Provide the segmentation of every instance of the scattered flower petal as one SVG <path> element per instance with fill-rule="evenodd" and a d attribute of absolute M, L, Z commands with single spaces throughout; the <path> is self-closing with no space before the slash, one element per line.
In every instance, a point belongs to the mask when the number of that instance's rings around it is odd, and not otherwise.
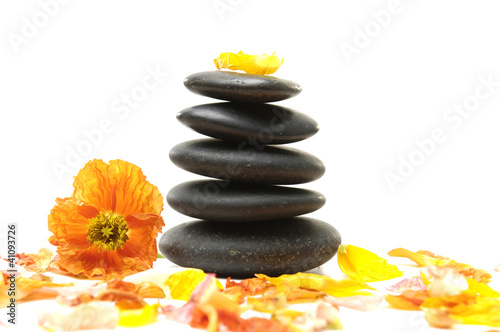
<path fill-rule="evenodd" d="M 268 285 L 265 279 L 257 278 L 252 278 L 246 279 L 244 280 L 239 283 L 233 281 L 229 277 L 226 282 L 226 288 L 234 286 L 239 286 L 243 287 L 248 294 L 253 296 L 258 294 L 264 290 Z"/>
<path fill-rule="evenodd" d="M 164 298 L 166 297 L 164 292 L 161 287 L 151 282 L 143 282 L 136 285 L 136 287 L 135 292 L 140 296 L 144 298 Z"/>
<path fill-rule="evenodd" d="M 237 315 L 231 312 L 220 310 L 218 313 L 219 323 L 223 326 L 229 331 L 248 332 L 268 331 L 271 332 L 292 332 L 290 329 L 273 320 L 263 318 L 255 317 L 244 319 Z"/>
<path fill-rule="evenodd" d="M 272 285 L 272 288 L 269 288 L 268 291 L 264 292 L 262 296 L 258 297 L 251 297 L 247 298 L 247 305 L 249 309 L 260 312 L 265 313 L 272 313 L 277 311 L 277 310 L 285 308 L 287 304 L 287 298 L 285 294 L 281 292 L 278 292 L 276 287 Z"/>
<path fill-rule="evenodd" d="M 27 271 L 34 272 L 45 272 L 48 267 L 50 266 L 53 254 L 48 248 L 41 248 L 37 254 L 27 254 L 23 253 L 19 254 L 16 254 L 16 264 L 24 267 Z"/>
<path fill-rule="evenodd" d="M 422 290 L 426 290 L 427 286 L 423 283 L 422 278 L 419 276 L 415 276 L 413 277 L 404 279 L 401 281 L 391 286 L 386 288 L 388 291 L 397 293 L 401 293 L 407 290 L 416 290 L 414 291 Z"/>
<path fill-rule="evenodd" d="M 399 270 L 396 266 L 388 263 L 386 259 L 382 258 L 371 252 L 365 249 L 351 245 L 341 245 L 338 250 L 337 257 L 340 269 L 347 275 L 353 279 L 362 282 L 371 282 L 387 280 L 403 276 L 403 272 Z"/>
<path fill-rule="evenodd" d="M 487 283 L 491 281 L 491 275 L 486 271 L 480 269 L 476 269 L 467 264 L 459 263 L 447 257 L 436 255 L 429 251 L 421 250 L 414 252 L 401 248 L 391 250 L 388 254 L 390 256 L 408 258 L 416 263 L 421 267 L 430 266 L 440 266 L 452 268 L 454 269 L 466 277 L 471 277 L 480 282 Z"/>
<path fill-rule="evenodd" d="M 248 55 L 241 51 L 237 54 L 230 52 L 221 53 L 219 57 L 213 60 L 218 70 L 219 69 L 226 68 L 232 70 L 241 70 L 249 74 L 268 75 L 276 72 L 283 62 L 283 58 L 277 57 L 274 52 L 271 56 L 266 54 L 260 55 Z"/>
<path fill-rule="evenodd" d="M 157 319 L 158 310 L 159 304 L 154 304 L 152 305 L 147 305 L 139 309 L 125 310 L 120 310 L 120 316 L 118 324 L 125 327 L 139 327 L 147 325 L 154 323 Z"/>
<path fill-rule="evenodd" d="M 430 308 L 425 310 L 425 318 L 429 325 L 436 328 L 449 329 L 453 327 L 457 322 L 450 315 L 449 311 L 445 309 Z"/>
<path fill-rule="evenodd" d="M 339 330 L 343 329 L 342 325 L 339 318 L 339 309 L 320 301 L 315 303 L 315 306 L 310 310 L 303 312 L 288 309 L 280 310 L 273 315 L 273 318 L 279 321 L 284 325 L 289 326 L 294 331 L 309 332 L 322 331 L 326 329 L 331 330 Z"/>
<path fill-rule="evenodd" d="M 406 297 L 401 295 L 397 296 L 393 295 L 386 295 L 386 301 L 393 307 L 397 309 L 404 310 L 420 311 L 421 310 L 419 305 L 417 305 L 411 301 Z"/>
<path fill-rule="evenodd" d="M 112 329 L 116 327 L 119 320 L 119 311 L 111 302 L 97 302 L 95 301 L 72 307 L 60 306 L 56 311 L 52 308 L 44 309 L 38 312 L 37 317 L 38 323 L 41 327 L 51 331 L 71 331 L 95 329 Z"/>
<path fill-rule="evenodd" d="M 298 273 L 293 275 L 283 275 L 279 277 L 272 278 L 262 274 L 258 274 L 255 276 L 266 280 L 279 288 L 283 286 L 293 287 L 297 287 L 324 292 L 330 295 L 339 297 L 359 295 L 373 295 L 365 290 L 373 290 L 375 289 L 361 282 L 353 280 L 336 280 L 329 277 L 308 273 Z"/>
<path fill-rule="evenodd" d="M 403 248 L 398 248 L 392 250 L 388 252 L 388 255 L 392 257 L 397 257 L 408 258 L 416 263 L 421 267 L 428 266 L 444 265 L 452 262 L 456 262 L 447 257 L 436 255 L 430 251 L 420 250 L 416 252 L 413 252 Z"/>
<path fill-rule="evenodd" d="M 469 288 L 468 282 L 465 277 L 453 269 L 445 267 L 431 266 L 422 268 L 422 274 L 424 275 L 425 279 L 429 281 L 428 292 L 431 297 L 441 297 L 458 295 Z"/>
<path fill-rule="evenodd" d="M 441 325 L 448 326 L 450 322 L 455 322 L 461 324 L 472 324 L 485 325 L 495 327 L 500 327 L 500 299 L 482 297 L 470 294 L 460 294 L 460 295 L 448 297 L 430 297 L 422 304 L 422 308 L 429 313 L 426 317 L 432 326 L 437 326 Z"/>
<path fill-rule="evenodd" d="M 381 305 L 384 299 L 384 296 L 361 296 L 339 297 L 328 296 L 324 298 L 324 301 L 332 305 L 337 306 L 341 306 L 352 309 L 362 311 L 368 311 L 378 309 Z"/>
<path fill-rule="evenodd" d="M 29 278 L 23 277 L 18 277 L 16 280 L 16 301 L 31 301 L 36 300 L 53 298 L 57 297 L 58 293 L 54 289 L 56 288 L 73 286 L 73 283 L 54 283 L 50 281 L 37 280 Z"/>
<path fill-rule="evenodd" d="M 190 297 L 195 288 L 208 276 L 202 270 L 196 269 L 189 269 L 184 271 L 178 272 L 173 274 L 168 277 L 164 284 L 169 287 L 172 299 L 179 300 L 187 301 Z M 224 289 L 220 282 L 216 281 L 218 289 Z"/>
<path fill-rule="evenodd" d="M 468 285 L 468 289 L 462 293 L 470 294 L 474 294 L 479 296 L 492 298 L 496 298 L 500 297 L 500 293 L 492 289 L 491 287 L 472 278 L 467 278 Z"/>
<path fill-rule="evenodd" d="M 468 278 L 472 278 L 479 282 L 484 283 L 489 283 L 491 280 L 492 276 L 486 271 L 481 269 L 477 269 L 470 266 L 470 265 L 459 263 L 449 263 L 451 264 L 443 265 L 443 266 L 452 268 L 456 270 L 458 272 Z"/>

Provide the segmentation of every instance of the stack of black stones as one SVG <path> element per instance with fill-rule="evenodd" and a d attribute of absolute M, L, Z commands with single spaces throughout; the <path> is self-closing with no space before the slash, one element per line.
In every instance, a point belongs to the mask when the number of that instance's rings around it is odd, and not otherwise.
<path fill-rule="evenodd" d="M 204 104 L 182 110 L 177 116 L 180 122 L 198 132 L 211 138 L 193 140 L 175 145 L 170 152 L 170 160 L 179 167 L 190 172 L 216 179 L 190 181 L 176 186 L 167 194 L 167 202 L 175 210 L 185 215 L 199 219 L 175 226 L 163 234 L 159 243 L 160 252 L 171 261 L 181 266 L 201 269 L 221 277 L 246 278 L 258 273 L 275 276 L 306 271 L 320 266 L 332 258 L 336 253 L 341 241 L 340 236 L 336 229 L 327 223 L 315 219 L 297 216 L 315 211 L 325 204 L 325 197 L 317 192 L 283 185 L 306 183 L 320 178 L 325 172 L 324 164 L 313 155 L 296 149 L 275 146 L 299 141 L 314 135 L 319 129 L 318 124 L 309 116 L 288 108 L 268 103 L 290 98 L 301 92 L 301 87 L 294 82 L 270 76 L 255 75 L 221 71 L 208 71 L 187 76 L 184 83 L 190 92 L 230 102 Z"/>

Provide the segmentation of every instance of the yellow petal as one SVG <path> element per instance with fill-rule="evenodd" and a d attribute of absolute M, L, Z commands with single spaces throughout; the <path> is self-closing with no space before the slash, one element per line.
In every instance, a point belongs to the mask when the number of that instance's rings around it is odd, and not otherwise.
<path fill-rule="evenodd" d="M 173 274 L 168 277 L 164 284 L 169 287 L 172 299 L 177 300 L 181 300 L 186 301 L 190 298 L 191 294 L 198 284 L 204 280 L 207 275 L 201 270 L 197 269 L 189 269 L 184 271 L 178 272 Z M 222 289 L 224 288 L 217 279 L 217 288 Z"/>
<path fill-rule="evenodd" d="M 391 250 L 388 254 L 390 256 L 408 258 L 416 263 L 421 267 L 430 266 L 439 266 L 452 268 L 461 274 L 468 278 L 473 278 L 478 281 L 484 283 L 490 282 L 492 276 L 486 271 L 480 269 L 476 269 L 469 265 L 462 263 L 458 263 L 454 260 L 447 257 L 441 256 L 425 250 L 421 250 L 414 252 L 401 248 Z"/>
<path fill-rule="evenodd" d="M 476 280 L 472 278 L 467 278 L 468 285 L 468 289 L 463 293 L 475 294 L 479 296 L 492 298 L 496 298 L 500 297 L 500 293 L 494 290 L 489 286 Z"/>
<path fill-rule="evenodd" d="M 496 298 L 491 298 L 483 297 L 465 292 L 459 295 L 447 297 L 431 297 L 425 300 L 421 307 L 427 312 L 438 312 L 440 316 L 444 316 L 443 320 L 450 318 L 454 321 L 461 324 L 475 324 L 500 327 L 500 300 Z M 436 315 L 430 315 L 434 320 Z M 426 320 L 428 317 L 426 313 Z M 432 323 L 436 325 L 434 321 Z"/>
<path fill-rule="evenodd" d="M 147 305 L 140 309 L 124 310 L 120 310 L 120 318 L 118 324 L 125 327 L 138 327 L 147 325 L 152 323 L 156 321 L 157 317 L 159 304 L 155 304 L 151 305 Z"/>
<path fill-rule="evenodd" d="M 352 280 L 336 280 L 329 277 L 308 273 L 299 273 L 292 275 L 283 275 L 276 278 L 272 278 L 262 274 L 256 274 L 257 277 L 262 278 L 279 288 L 292 287 L 297 287 L 324 292 L 330 295 L 340 297 L 359 295 L 374 295 L 371 293 L 364 290 L 368 289 L 373 290 L 375 289 L 361 282 Z"/>
<path fill-rule="evenodd" d="M 420 307 L 409 300 L 405 297 L 404 296 L 386 295 L 386 301 L 392 306 L 396 308 L 401 310 L 405 310 L 420 311 Z"/>
<path fill-rule="evenodd" d="M 388 255 L 392 257 L 399 257 L 408 258 L 416 263 L 421 267 L 428 266 L 443 265 L 456 262 L 446 257 L 436 255 L 429 251 L 425 251 L 421 250 L 416 252 L 413 252 L 403 248 L 398 248 L 392 250 L 388 252 Z"/>
<path fill-rule="evenodd" d="M 387 280 L 403 276 L 403 272 L 399 270 L 396 266 L 388 263 L 386 259 L 382 258 L 371 252 L 365 249 L 351 245 L 341 245 L 338 250 L 337 257 L 340 269 L 347 275 L 355 280 L 362 282 L 371 282 Z"/>
<path fill-rule="evenodd" d="M 450 311 L 450 317 L 462 324 L 476 324 L 496 327 L 500 327 L 500 302 L 498 299 L 484 298 L 478 297 L 476 303 L 472 304 L 460 304 L 453 307 Z"/>
<path fill-rule="evenodd" d="M 261 55 L 248 55 L 241 51 L 237 54 L 230 52 L 221 53 L 219 57 L 213 60 L 217 68 L 217 69 L 226 68 L 232 70 L 241 70 L 249 74 L 266 75 L 274 73 L 281 65 L 284 59 L 276 56 L 274 54 L 270 55 L 265 54 Z"/>

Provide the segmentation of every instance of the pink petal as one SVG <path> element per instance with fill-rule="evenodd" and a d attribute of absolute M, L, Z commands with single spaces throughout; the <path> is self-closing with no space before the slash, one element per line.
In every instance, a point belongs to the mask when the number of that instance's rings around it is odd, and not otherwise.
<path fill-rule="evenodd" d="M 399 293 L 403 293 L 404 291 L 411 290 L 415 291 L 422 290 L 426 290 L 427 288 L 420 276 L 415 276 L 411 278 L 407 278 L 391 286 L 386 288 L 389 291 Z"/>
<path fill-rule="evenodd" d="M 330 304 L 336 306 L 341 306 L 356 310 L 363 311 L 367 311 L 371 310 L 378 309 L 385 297 L 383 296 L 370 296 L 356 295 L 358 296 L 341 297 L 337 297 L 329 296 L 325 297 L 325 301 Z"/>

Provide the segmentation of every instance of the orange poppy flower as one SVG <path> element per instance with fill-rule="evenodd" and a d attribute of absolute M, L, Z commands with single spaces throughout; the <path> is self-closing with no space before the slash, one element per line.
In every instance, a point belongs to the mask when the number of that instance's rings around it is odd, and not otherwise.
<path fill-rule="evenodd" d="M 53 234 L 48 241 L 57 247 L 58 256 L 53 264 L 62 271 L 85 277 L 102 276 L 107 279 L 121 277 L 149 269 L 157 257 L 156 238 L 165 224 L 160 214 L 163 209 L 163 198 L 157 188 L 147 181 L 140 168 L 130 163 L 120 160 L 113 160 L 108 164 L 99 159 L 88 162 L 75 178 L 73 185 L 74 191 L 71 197 L 55 199 L 57 203 L 48 217 L 48 227 Z"/>

